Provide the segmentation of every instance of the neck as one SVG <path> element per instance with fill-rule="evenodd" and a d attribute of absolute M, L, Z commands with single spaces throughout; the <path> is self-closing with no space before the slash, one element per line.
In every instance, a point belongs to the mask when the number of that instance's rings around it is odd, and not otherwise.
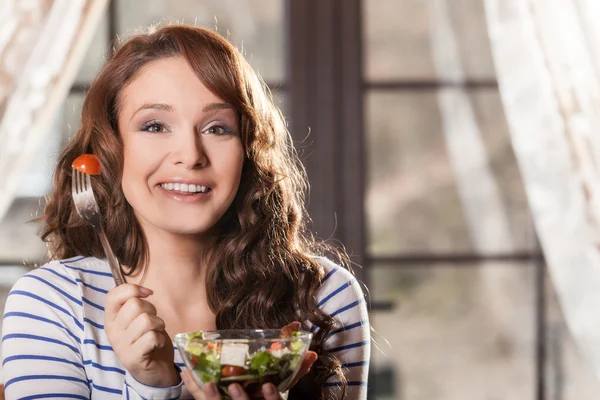
<path fill-rule="evenodd" d="M 181 235 L 150 229 L 144 229 L 149 249 L 149 260 L 142 285 L 153 290 L 155 298 L 159 299 L 164 307 L 175 309 L 181 309 L 183 304 L 189 304 L 195 300 L 205 301 L 205 267 L 202 261 L 204 253 L 203 239 L 196 235 Z M 131 276 L 130 282 L 140 284 L 144 272 L 140 270 Z"/>

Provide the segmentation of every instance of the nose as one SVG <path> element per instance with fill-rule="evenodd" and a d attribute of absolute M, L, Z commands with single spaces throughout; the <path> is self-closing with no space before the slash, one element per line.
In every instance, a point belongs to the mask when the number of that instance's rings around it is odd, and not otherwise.
<path fill-rule="evenodd" d="M 177 140 L 175 140 L 174 147 L 172 150 L 172 158 L 174 163 L 185 167 L 188 169 L 192 169 L 206 166 L 208 163 L 208 156 L 200 134 L 194 130 L 190 130 L 184 134 L 177 135 Z"/>

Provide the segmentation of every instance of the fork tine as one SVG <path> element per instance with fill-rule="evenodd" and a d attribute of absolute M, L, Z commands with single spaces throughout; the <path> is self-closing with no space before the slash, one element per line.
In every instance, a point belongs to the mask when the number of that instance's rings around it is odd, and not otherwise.
<path fill-rule="evenodd" d="M 77 171 L 77 177 L 78 193 L 83 193 L 85 189 L 84 190 L 83 183 L 83 174 L 79 171 Z"/>
<path fill-rule="evenodd" d="M 85 174 L 85 180 L 86 184 L 85 189 L 86 191 L 89 190 L 91 191 L 92 189 L 91 182 L 91 178 L 89 174 Z M 92 195 L 93 197 L 93 194 Z"/>
<path fill-rule="evenodd" d="M 76 169 L 74 172 L 76 189 L 76 193 L 79 194 L 80 192 L 80 182 L 79 184 L 80 178 L 80 174 Z"/>
<path fill-rule="evenodd" d="M 73 194 L 77 194 L 76 181 L 77 178 L 76 177 L 77 169 L 76 171 L 73 167 L 72 170 L 72 180 L 71 178 L 72 184 L 72 192 Z"/>

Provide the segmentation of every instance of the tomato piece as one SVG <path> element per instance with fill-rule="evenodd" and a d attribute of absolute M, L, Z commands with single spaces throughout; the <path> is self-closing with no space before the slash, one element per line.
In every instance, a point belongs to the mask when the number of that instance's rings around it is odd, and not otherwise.
<path fill-rule="evenodd" d="M 78 157 L 73 161 L 72 166 L 75 169 L 83 173 L 90 175 L 97 175 L 101 174 L 102 168 L 100 163 L 97 157 L 91 154 L 83 154 Z"/>
<path fill-rule="evenodd" d="M 193 353 L 190 357 L 193 364 L 195 367 L 199 362 L 198 357 L 195 355 Z"/>
<path fill-rule="evenodd" d="M 270 351 L 277 350 L 282 350 L 283 348 L 283 347 L 279 342 L 275 342 L 273 343 L 272 343 L 269 349 Z"/>
<path fill-rule="evenodd" d="M 227 365 L 226 365 L 222 368 L 221 373 L 222 377 L 226 377 L 239 376 L 246 375 L 249 371 L 245 368 L 239 366 Z"/>

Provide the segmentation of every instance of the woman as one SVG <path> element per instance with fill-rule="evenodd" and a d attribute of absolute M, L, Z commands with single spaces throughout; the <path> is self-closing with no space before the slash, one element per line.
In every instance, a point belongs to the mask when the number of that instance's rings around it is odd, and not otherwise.
<path fill-rule="evenodd" d="M 19 279 L 7 299 L 3 327 L 4 378 L 7 399 L 45 397 L 155 399 L 189 398 L 220 399 L 214 384 L 198 388 L 180 368 L 184 366 L 171 341 L 174 333 L 201 330 L 249 328 L 279 328 L 295 320 L 315 332 L 311 349 L 303 361 L 300 380 L 290 391 L 290 398 L 312 399 L 365 398 L 369 355 L 369 326 L 364 298 L 358 283 L 348 271 L 322 256 L 338 254 L 336 262 L 347 263 L 347 259 L 306 234 L 303 198 L 307 184 L 281 115 L 267 90 L 239 52 L 219 35 L 201 28 L 179 25 L 132 37 L 114 54 L 91 85 L 83 105 L 81 128 L 60 156 L 55 175 L 53 191 L 46 206 L 42 238 L 49 246 L 51 262 Z M 78 217 L 71 198 L 71 162 L 82 153 L 96 154 L 103 166 L 103 174 L 93 183 L 109 240 L 126 273 L 127 284 L 115 287 L 99 241 L 93 230 Z M 274 386 L 266 383 L 262 389 L 266 399 L 281 399 Z M 233 398 L 248 398 L 239 385 L 228 387 Z"/>

